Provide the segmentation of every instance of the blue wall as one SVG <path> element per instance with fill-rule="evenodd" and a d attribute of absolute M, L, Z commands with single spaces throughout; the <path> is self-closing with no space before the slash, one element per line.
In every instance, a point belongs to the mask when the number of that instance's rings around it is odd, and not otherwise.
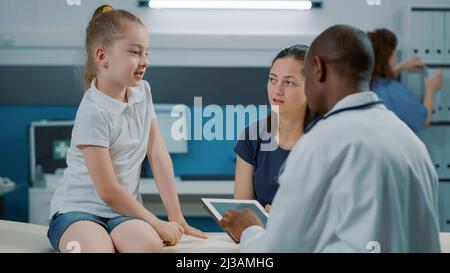
<path fill-rule="evenodd" d="M 5 176 L 10 178 L 18 184 L 25 185 L 21 189 L 5 196 L 5 219 L 20 221 L 28 221 L 28 195 L 29 175 L 28 126 L 32 121 L 45 120 L 71 120 L 75 118 L 78 105 L 58 106 L 1 105 L 0 108 L 0 126 L 1 130 L 0 139 L 0 150 L 2 153 L 0 157 L 0 176 Z M 234 175 L 234 162 L 235 156 L 233 150 L 235 141 L 189 141 L 187 154 L 172 155 L 176 175 Z"/>
<path fill-rule="evenodd" d="M 28 127 L 30 122 L 45 119 L 73 119 L 77 108 L 74 106 L 10 106 L 0 106 L 0 126 L 1 130 L 0 139 L 0 150 L 2 153 L 0 159 L 0 175 L 8 177 L 18 184 L 26 185 L 19 190 L 5 196 L 5 219 L 20 221 L 28 221 L 28 187 L 29 183 L 28 178 L 29 171 L 28 138 Z"/>

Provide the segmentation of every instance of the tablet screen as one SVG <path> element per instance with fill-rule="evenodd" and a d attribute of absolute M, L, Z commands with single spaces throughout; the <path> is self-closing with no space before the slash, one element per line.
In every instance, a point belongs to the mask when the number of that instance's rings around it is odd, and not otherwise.
<path fill-rule="evenodd" d="M 232 209 L 239 211 L 241 211 L 244 209 L 249 209 L 254 212 L 264 226 L 266 226 L 267 220 L 269 215 L 258 201 L 254 200 L 244 200 L 228 199 L 206 198 L 201 198 L 207 210 L 215 220 L 219 223 L 223 216 L 223 215 L 227 210 Z M 232 235 L 227 229 L 224 229 L 233 240 L 237 243 L 240 241 Z"/>

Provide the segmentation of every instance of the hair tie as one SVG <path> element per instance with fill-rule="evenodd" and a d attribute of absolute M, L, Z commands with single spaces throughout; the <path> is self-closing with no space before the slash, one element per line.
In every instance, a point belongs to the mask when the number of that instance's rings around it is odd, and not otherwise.
<path fill-rule="evenodd" d="M 113 10 L 111 6 L 105 6 L 104 8 L 103 6 L 102 13 L 103 13 Z"/>

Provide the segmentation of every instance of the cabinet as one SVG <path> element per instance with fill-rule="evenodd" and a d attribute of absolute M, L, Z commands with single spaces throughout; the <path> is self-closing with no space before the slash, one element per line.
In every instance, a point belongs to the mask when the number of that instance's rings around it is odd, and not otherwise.
<path fill-rule="evenodd" d="M 409 55 L 415 55 L 420 57 L 425 63 L 446 63 L 449 52 L 446 49 L 446 40 L 449 39 L 445 32 L 446 25 L 449 21 L 450 13 L 444 10 L 429 9 L 431 10 L 423 9 L 412 9 L 409 18 L 409 49 L 408 51 Z"/>
<path fill-rule="evenodd" d="M 33 224 L 48 225 L 49 221 L 50 207 L 50 203 L 54 190 L 45 188 L 29 188 L 29 222 Z"/>
<path fill-rule="evenodd" d="M 442 182 L 441 184 L 440 182 L 439 197 L 439 206 L 440 224 L 441 232 L 450 232 L 450 182 Z"/>
<path fill-rule="evenodd" d="M 417 73 L 408 73 L 405 78 L 404 82 L 419 100 L 423 101 L 425 91 L 424 82 L 424 77 L 433 75 L 439 70 L 444 70 L 444 81 L 442 90 L 434 95 L 433 114 L 430 126 L 417 134 L 425 144 L 438 174 L 440 180 L 439 201 L 441 231 L 450 232 L 450 6 L 441 8 L 431 7 L 433 8 L 422 7 L 418 8 L 412 7 L 408 16 L 409 20 L 406 30 L 408 33 L 408 42 L 407 57 L 415 55 L 421 58 L 423 62 L 427 65 L 427 69 Z"/>

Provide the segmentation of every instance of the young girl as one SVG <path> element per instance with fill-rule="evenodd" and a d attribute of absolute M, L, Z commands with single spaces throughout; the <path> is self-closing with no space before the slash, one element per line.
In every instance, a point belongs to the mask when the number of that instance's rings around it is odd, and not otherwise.
<path fill-rule="evenodd" d="M 183 217 L 175 188 L 172 162 L 165 146 L 158 127 L 149 84 L 142 80 L 147 66 L 148 34 L 144 25 L 135 15 L 123 10 L 113 10 L 109 5 L 103 5 L 96 10 L 86 30 L 85 46 L 87 55 L 87 61 L 84 81 L 86 91 L 78 109 L 72 134 L 71 146 L 67 153 L 67 167 L 51 201 L 51 219 L 48 232 L 48 237 L 53 247 L 62 252 L 67 252 L 75 245 L 82 252 L 162 252 L 163 243 L 173 245 L 179 241 L 183 233 L 202 238 L 207 238 L 205 234 L 189 226 Z M 163 202 L 167 210 L 169 221 L 162 221 L 143 207 L 139 189 L 140 167 L 147 154 Z"/>

